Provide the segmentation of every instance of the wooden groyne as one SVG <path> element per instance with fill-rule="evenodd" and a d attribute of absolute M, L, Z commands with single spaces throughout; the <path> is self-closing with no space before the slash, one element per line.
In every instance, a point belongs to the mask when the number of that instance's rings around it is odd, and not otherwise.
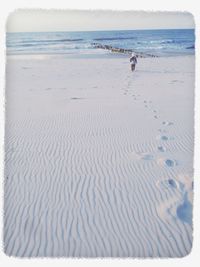
<path fill-rule="evenodd" d="M 136 52 L 132 49 L 127 49 L 114 47 L 110 45 L 105 45 L 98 43 L 92 43 L 92 46 L 95 48 L 108 50 L 114 53 L 129 54 L 129 55 L 134 52 L 137 55 L 135 56 L 141 58 L 150 57 L 157 57 L 157 56 L 152 54 L 140 52 Z"/>

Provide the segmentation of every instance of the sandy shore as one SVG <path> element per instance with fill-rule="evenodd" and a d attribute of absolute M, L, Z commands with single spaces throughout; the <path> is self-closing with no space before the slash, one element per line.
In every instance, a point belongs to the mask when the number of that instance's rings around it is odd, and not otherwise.
<path fill-rule="evenodd" d="M 5 181 L 4 245 L 6 254 L 16 256 L 125 257 L 181 257 L 189 253 L 192 245 L 192 193 L 193 181 L 194 65 L 194 56 L 139 59 L 136 71 L 131 74 L 128 58 L 111 58 L 69 59 L 65 56 L 9 56 L 7 64 L 6 92 Z"/>

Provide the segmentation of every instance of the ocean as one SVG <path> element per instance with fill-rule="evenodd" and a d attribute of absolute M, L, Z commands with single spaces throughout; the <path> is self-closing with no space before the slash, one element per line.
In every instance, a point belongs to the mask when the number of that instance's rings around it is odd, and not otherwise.
<path fill-rule="evenodd" d="M 99 55 L 111 53 L 110 51 L 94 48 L 93 42 L 103 45 L 110 45 L 117 48 L 132 49 L 137 52 L 148 53 L 158 56 L 189 55 L 195 54 L 195 37 L 193 29 L 165 29 L 163 30 L 130 30 L 108 31 L 95 31 L 73 32 L 34 32 L 12 33 L 7 33 L 6 40 L 7 54 L 57 54 L 80 55 Z"/>

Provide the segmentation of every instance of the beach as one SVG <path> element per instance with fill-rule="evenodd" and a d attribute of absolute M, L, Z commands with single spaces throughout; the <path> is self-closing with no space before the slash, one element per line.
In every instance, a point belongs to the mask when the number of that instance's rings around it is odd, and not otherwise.
<path fill-rule="evenodd" d="M 4 199 L 4 250 L 7 255 L 22 257 L 182 257 L 188 254 L 192 247 L 193 160 L 194 125 L 194 55 L 147 58 L 139 58 L 135 73 L 130 71 L 129 56 L 99 56 L 87 58 L 71 57 L 64 55 L 41 55 L 7 55 L 6 79 L 5 172 Z"/>

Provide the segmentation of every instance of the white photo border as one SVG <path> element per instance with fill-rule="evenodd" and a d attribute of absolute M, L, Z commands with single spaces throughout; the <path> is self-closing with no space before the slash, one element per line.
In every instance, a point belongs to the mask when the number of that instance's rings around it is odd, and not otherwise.
<path fill-rule="evenodd" d="M 100 266 L 134 266 L 132 265 L 140 266 L 157 267 L 168 266 L 171 264 L 178 267 L 190 266 L 194 267 L 199 265 L 198 264 L 200 253 L 200 184 L 200 166 L 199 162 L 200 156 L 200 92 L 200 75 L 198 75 L 200 68 L 200 49 L 200 10 L 198 7 L 198 1 L 194 0 L 181 0 L 171 0 L 165 1 L 153 0 L 149 1 L 141 0 L 137 2 L 133 0 L 125 0 L 121 1 L 113 0 L 103 0 L 99 1 L 91 0 L 74 0 L 70 2 L 65 0 L 59 0 L 55 1 L 51 0 L 31 0 L 27 1 L 23 0 L 15 0 L 17 1 L 7 0 L 2 2 L 0 10 L 0 56 L 1 60 L 0 65 L 0 146 L 0 172 L 1 182 L 0 191 L 1 195 L 0 208 L 1 212 L 0 225 L 1 236 L 0 251 L 0 263 L 2 267 L 17 266 L 49 266 L 86 266 L 88 267 L 93 266 L 97 267 Z M 195 144 L 194 167 L 194 208 L 193 221 L 194 225 L 193 240 L 193 247 L 191 253 L 186 257 L 178 259 L 126 259 L 105 259 L 89 259 L 53 258 L 23 259 L 6 256 L 3 251 L 3 186 L 4 150 L 4 126 L 5 120 L 4 116 L 5 104 L 5 68 L 6 64 L 5 45 L 5 31 L 6 19 L 10 13 L 19 8 L 58 9 L 83 9 L 92 10 L 96 9 L 111 10 L 164 11 L 184 11 L 189 12 L 194 16 L 195 24 L 196 50 L 195 48 L 196 60 L 195 91 Z"/>

